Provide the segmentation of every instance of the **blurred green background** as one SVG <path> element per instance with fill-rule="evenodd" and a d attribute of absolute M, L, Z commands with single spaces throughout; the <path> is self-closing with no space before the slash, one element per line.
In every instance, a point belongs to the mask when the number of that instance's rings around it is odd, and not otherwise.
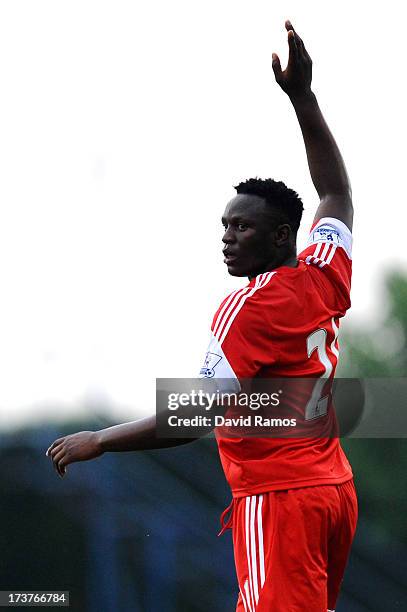
<path fill-rule="evenodd" d="M 407 514 L 407 440 L 401 439 L 349 439 L 342 442 L 354 469 L 362 514 L 381 530 L 407 546 L 407 522 L 404 518 Z M 385 278 L 381 312 L 383 316 L 382 320 L 364 327 L 347 326 L 341 337 L 342 352 L 337 376 L 367 378 L 406 377 L 407 370 L 407 277 L 395 270 Z M 405 403 L 407 410 L 407 397 Z"/>

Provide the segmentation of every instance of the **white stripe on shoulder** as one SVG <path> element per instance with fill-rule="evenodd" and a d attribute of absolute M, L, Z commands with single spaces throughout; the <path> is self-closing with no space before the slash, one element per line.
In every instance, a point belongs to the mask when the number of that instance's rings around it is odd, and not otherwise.
<path fill-rule="evenodd" d="M 213 331 L 214 335 L 216 335 L 224 317 L 226 320 L 230 312 L 238 301 L 239 297 L 248 291 L 248 287 L 243 289 L 239 289 L 233 292 L 226 301 L 223 307 L 219 313 L 215 323 Z"/>
<path fill-rule="evenodd" d="M 318 242 L 320 243 L 317 243 L 315 250 L 313 254 L 313 257 L 318 257 L 320 251 L 323 243 L 322 242 Z"/>
<path fill-rule="evenodd" d="M 271 278 L 275 272 L 269 272 L 265 274 L 264 274 L 262 279 L 259 285 L 259 288 L 262 288 L 267 285 Z"/>
<path fill-rule="evenodd" d="M 326 263 L 327 265 L 331 263 L 332 260 L 334 255 L 337 248 L 337 245 L 332 245 L 331 251 L 328 256 L 326 260 Z"/>
<path fill-rule="evenodd" d="M 218 339 L 220 344 L 222 344 L 222 339 L 223 331 L 230 328 L 229 322 L 234 319 L 236 310 L 240 310 L 241 306 L 239 305 L 243 303 L 245 297 L 251 295 L 258 287 L 260 280 L 257 276 L 254 287 L 250 289 L 247 287 L 236 294 L 234 299 L 225 313 L 222 319 L 214 330 L 214 336 Z"/>
<path fill-rule="evenodd" d="M 327 242 L 324 247 L 320 256 L 320 259 L 323 260 L 324 260 L 326 256 L 330 246 L 331 246 L 331 243 Z M 322 244 L 321 242 L 320 244 Z"/>
<path fill-rule="evenodd" d="M 313 254 L 306 257 L 305 262 L 308 266 L 309 264 L 316 265 L 322 268 L 325 266 L 330 264 L 333 258 L 337 248 L 337 244 L 319 242 Z M 320 255 L 319 252 L 323 244 L 325 245 Z"/>
<path fill-rule="evenodd" d="M 325 265 L 329 265 L 329 264 L 332 260 L 337 248 L 337 245 L 328 245 L 330 246 L 330 250 L 328 255 L 326 254 L 324 258 L 321 258 L 322 260 L 320 264 L 319 265 L 320 268 L 324 267 Z"/>
<path fill-rule="evenodd" d="M 218 315 L 217 321 L 215 323 L 215 327 L 222 316 L 224 312 L 229 305 L 233 298 L 241 289 L 237 289 L 231 293 L 225 300 L 225 302 L 221 310 Z"/>
<path fill-rule="evenodd" d="M 257 290 L 265 287 L 276 272 L 272 271 L 258 276 L 256 277 L 255 284 L 250 290 L 237 296 L 227 313 L 222 322 L 222 325 L 218 326 L 216 332 L 214 330 L 214 334 L 218 339 L 221 346 L 230 328 L 238 313 L 239 313 L 247 299 L 254 295 Z"/>

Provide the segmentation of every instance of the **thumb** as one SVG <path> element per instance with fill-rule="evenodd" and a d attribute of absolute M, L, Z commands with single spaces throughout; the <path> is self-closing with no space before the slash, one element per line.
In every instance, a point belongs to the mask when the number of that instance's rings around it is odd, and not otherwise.
<path fill-rule="evenodd" d="M 280 60 L 277 54 L 273 52 L 272 57 L 272 66 L 274 73 L 276 81 L 279 82 L 280 79 L 281 81 L 282 72 Z"/>

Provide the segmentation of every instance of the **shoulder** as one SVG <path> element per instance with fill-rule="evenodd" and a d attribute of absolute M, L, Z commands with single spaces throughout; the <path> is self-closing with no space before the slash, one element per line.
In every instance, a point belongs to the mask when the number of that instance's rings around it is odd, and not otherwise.
<path fill-rule="evenodd" d="M 324 291 L 324 297 L 341 317 L 350 306 L 350 297 L 352 266 L 352 235 L 348 227 L 341 220 L 331 217 L 323 217 L 311 229 L 307 246 L 299 255 L 299 259 L 303 261 L 309 269 L 316 289 Z"/>
<path fill-rule="evenodd" d="M 333 257 L 338 247 L 344 250 L 349 259 L 352 259 L 352 244 L 353 240 L 351 231 L 341 220 L 331 217 L 324 217 L 314 224 L 310 232 L 307 244 L 306 251 L 311 245 L 316 245 L 318 249 L 317 257 L 321 254 L 321 259 L 327 263 L 329 257 Z M 322 259 L 322 251 L 325 250 L 324 256 Z M 328 255 L 328 250 L 330 251 Z"/>

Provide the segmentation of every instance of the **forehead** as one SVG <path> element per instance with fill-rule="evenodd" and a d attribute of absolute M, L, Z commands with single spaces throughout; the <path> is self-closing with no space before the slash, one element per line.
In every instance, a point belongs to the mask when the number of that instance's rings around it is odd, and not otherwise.
<path fill-rule="evenodd" d="M 251 219 L 255 219 L 265 214 L 267 205 L 266 200 L 258 196 L 252 195 L 239 194 L 227 203 L 223 216 L 224 219 L 240 218 Z"/>

